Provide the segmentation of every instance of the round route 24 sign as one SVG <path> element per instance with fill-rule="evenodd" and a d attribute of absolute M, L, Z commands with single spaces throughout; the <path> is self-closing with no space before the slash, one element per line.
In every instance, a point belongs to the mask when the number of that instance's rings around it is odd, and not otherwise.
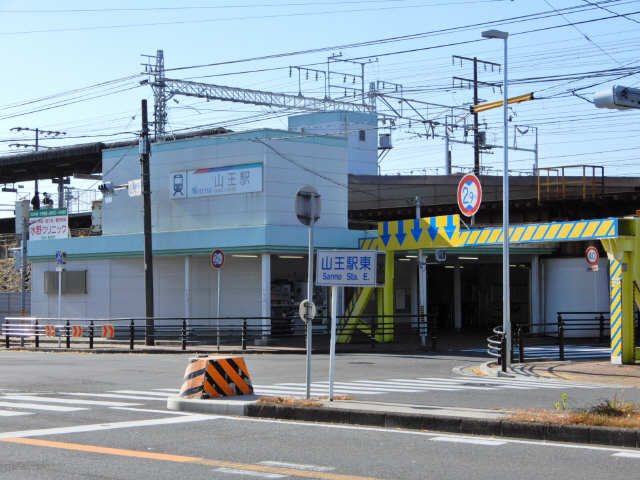
<path fill-rule="evenodd" d="M 210 263 L 213 268 L 218 269 L 219 269 L 223 266 L 224 262 L 224 255 L 222 251 L 218 249 L 212 252 L 210 256 Z"/>
<path fill-rule="evenodd" d="M 457 200 L 459 208 L 462 214 L 468 217 L 475 215 L 480 206 L 482 198 L 482 188 L 479 180 L 474 174 L 467 174 L 463 176 L 458 185 L 457 194 Z"/>
<path fill-rule="evenodd" d="M 586 258 L 588 264 L 592 266 L 598 264 L 599 258 L 599 253 L 596 247 L 592 246 L 589 246 L 586 250 L 585 254 Z"/>

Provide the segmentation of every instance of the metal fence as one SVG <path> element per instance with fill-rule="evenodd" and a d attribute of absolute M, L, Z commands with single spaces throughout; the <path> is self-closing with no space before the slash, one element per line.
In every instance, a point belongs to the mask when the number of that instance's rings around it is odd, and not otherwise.
<path fill-rule="evenodd" d="M 0 292 L 0 317 L 13 316 L 21 315 L 21 292 Z M 25 314 L 29 315 L 30 309 L 30 292 L 26 292 L 25 297 Z"/>
<path fill-rule="evenodd" d="M 0 326 L 0 335 L 5 336 L 5 347 L 32 345 L 38 349 L 44 343 L 57 345 L 61 348 L 110 348 L 126 345 L 132 352 L 137 345 L 144 345 L 148 337 L 174 345 L 185 351 L 189 345 L 212 345 L 220 347 L 238 346 L 245 351 L 249 344 L 303 347 L 306 334 L 304 325 L 299 317 L 245 317 L 203 318 L 153 318 L 153 331 L 147 329 L 147 318 L 88 319 L 66 318 L 5 317 Z M 428 324 L 416 322 L 416 315 L 360 316 L 360 325 L 338 328 L 338 334 L 352 335 L 351 343 L 369 343 L 373 349 L 388 333 L 401 340 L 419 339 L 421 334 L 426 336 Z M 330 327 L 328 318 L 318 317 L 313 322 L 313 334 L 320 336 L 322 342 L 328 342 Z M 431 324 L 430 341 L 435 349 L 435 326 Z M 347 319 L 338 316 L 338 324 Z"/>

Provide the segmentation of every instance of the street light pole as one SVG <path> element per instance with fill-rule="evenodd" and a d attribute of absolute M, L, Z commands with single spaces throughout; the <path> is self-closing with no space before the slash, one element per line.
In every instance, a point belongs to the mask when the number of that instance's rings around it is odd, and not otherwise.
<path fill-rule="evenodd" d="M 486 38 L 499 39 L 504 40 L 504 59 L 503 63 L 504 71 L 503 96 L 504 147 L 503 188 L 503 330 L 506 340 L 506 352 L 504 356 L 505 360 L 502 366 L 504 372 L 510 367 L 511 361 L 511 346 L 512 342 L 511 333 L 510 308 L 509 241 L 509 185 L 508 162 L 508 80 L 507 57 L 507 46 L 508 32 L 496 30 L 482 31 L 482 37 Z"/>

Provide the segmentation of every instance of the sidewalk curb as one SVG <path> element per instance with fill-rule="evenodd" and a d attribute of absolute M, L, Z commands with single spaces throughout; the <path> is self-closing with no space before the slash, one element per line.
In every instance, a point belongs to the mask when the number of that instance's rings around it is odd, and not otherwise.
<path fill-rule="evenodd" d="M 374 412 L 363 410 L 350 410 L 334 408 L 296 407 L 253 403 L 247 407 L 247 416 L 293 420 L 337 423 L 394 428 L 402 428 L 420 430 L 433 430 L 451 433 L 469 434 L 530 439 L 549 441 L 594 444 L 636 448 L 640 447 L 640 430 L 566 425 L 540 424 L 506 420 L 476 419 L 461 417 L 444 417 L 429 415 L 413 415 L 400 413 Z"/>
<path fill-rule="evenodd" d="M 229 415 L 299 421 L 310 422 L 319 422 L 388 428 L 401 428 L 413 430 L 430 430 L 442 432 L 560 442 L 566 442 L 640 448 L 640 430 L 605 427 L 596 427 L 568 425 L 542 424 L 507 420 L 481 419 L 458 416 L 442 416 L 425 414 L 415 415 L 393 412 L 384 412 L 333 407 L 298 407 L 258 403 L 255 396 L 248 398 L 204 400 L 190 400 L 172 396 L 167 401 L 167 408 L 173 410 L 186 411 L 216 415 Z"/>
<path fill-rule="evenodd" d="M 507 372 L 503 372 L 499 369 L 495 369 L 489 366 L 491 364 L 496 362 L 494 361 L 488 361 L 480 364 L 480 371 L 489 377 L 494 377 L 515 378 L 517 374 Z"/>

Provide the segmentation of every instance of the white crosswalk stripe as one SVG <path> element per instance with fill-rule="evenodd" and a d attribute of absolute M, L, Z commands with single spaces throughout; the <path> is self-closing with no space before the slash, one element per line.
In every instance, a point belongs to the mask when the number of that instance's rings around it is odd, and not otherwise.
<path fill-rule="evenodd" d="M 114 391 L 110 391 L 109 393 L 120 394 L 148 396 L 161 397 L 165 399 L 169 396 L 169 393 L 164 392 L 166 393 L 152 391 L 130 390 L 118 390 Z"/>
<path fill-rule="evenodd" d="M 87 410 L 86 408 L 76 407 L 67 407 L 56 405 L 49 405 L 36 403 L 18 402 L 10 402 L 0 401 L 0 407 L 9 408 L 41 410 L 42 411 L 69 412 Z M 4 398 L 8 397 L 0 397 L 0 399 Z"/>
<path fill-rule="evenodd" d="M 83 400 L 49 397 L 45 397 L 30 395 L 7 395 L 0 398 L 15 401 L 24 401 L 48 403 L 56 403 L 80 405 L 92 406 L 125 407 L 140 405 L 136 403 L 129 403 L 106 401 Z"/>
<path fill-rule="evenodd" d="M 460 377 L 446 378 L 428 377 L 412 379 L 358 380 L 350 382 L 334 382 L 334 395 L 378 395 L 392 393 L 415 393 L 433 391 L 460 392 L 508 390 L 557 389 L 591 389 L 606 388 L 605 385 L 588 384 L 549 379 L 529 379 L 485 377 Z M 254 394 L 268 396 L 298 396 L 306 394 L 306 383 L 282 383 L 270 385 L 254 385 Z M 325 381 L 311 383 L 311 395 L 316 396 L 324 396 L 329 394 L 329 383 Z"/>
<path fill-rule="evenodd" d="M 32 412 L 25 412 L 10 410 L 0 410 L 0 417 L 18 416 L 31 415 L 34 413 Z"/>
<path fill-rule="evenodd" d="M 156 396 L 142 396 L 121 394 L 109 393 L 92 393 L 70 392 L 58 392 L 57 394 L 61 395 L 70 396 L 82 397 L 105 398 L 109 398 L 131 400 L 159 401 L 166 401 L 166 394 L 164 397 Z"/>

